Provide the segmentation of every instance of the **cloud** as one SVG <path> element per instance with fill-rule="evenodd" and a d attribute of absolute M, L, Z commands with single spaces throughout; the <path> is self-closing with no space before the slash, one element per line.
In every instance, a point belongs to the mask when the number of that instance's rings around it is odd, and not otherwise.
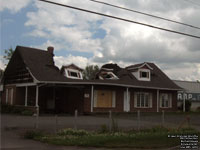
<path fill-rule="evenodd" d="M 66 56 L 54 56 L 54 60 L 57 67 L 58 66 L 60 69 L 62 66 L 63 65 L 68 65 L 72 63 L 82 68 L 85 68 L 89 63 L 90 65 L 90 60 L 85 57 L 79 56 L 75 56 L 70 55 Z"/>
<path fill-rule="evenodd" d="M 70 64 L 71 61 L 76 63 L 82 67 L 89 63 L 103 64 L 109 62 L 117 63 L 123 66 L 131 64 L 150 61 L 155 63 L 161 67 L 172 79 L 180 79 L 195 80 L 199 78 L 200 74 L 199 68 L 200 64 L 200 43 L 198 39 L 158 30 L 143 26 L 115 20 L 66 8 L 36 1 L 35 3 L 36 11 L 29 12 L 27 15 L 28 20 L 26 21 L 25 26 L 35 29 L 28 35 L 39 37 L 46 38 L 46 42 L 39 46 L 46 49 L 47 46 L 52 45 L 56 47 L 56 50 L 70 50 L 93 53 L 93 57 L 88 59 L 84 57 L 71 55 L 55 57 L 56 63 L 60 66 L 64 63 Z M 108 2 L 110 3 L 134 9 L 179 21 L 197 26 L 200 26 L 200 22 L 199 17 L 200 11 L 197 7 L 193 7 L 187 3 L 178 1 L 140 0 L 131 1 L 111 0 Z M 94 3 L 89 1 L 78 1 L 60 0 L 55 2 L 57 2 L 108 14 L 150 24 L 161 27 L 187 33 L 189 34 L 200 35 L 200 30 L 193 29 L 185 26 L 179 25 L 129 12 Z M 97 30 L 101 31 L 101 30 L 105 31 L 105 36 L 98 38 L 94 38 Z"/>
<path fill-rule="evenodd" d="M 31 1 L 32 0 L 13 0 L 15 1 L 11 0 L 0 0 L 0 5 L 1 3 L 0 7 L 0 11 L 2 11 L 6 9 L 7 9 L 13 13 L 15 13 L 19 11 L 23 8 L 27 6 Z"/>
<path fill-rule="evenodd" d="M 5 68 L 5 64 L 3 60 L 3 56 L 0 55 L 0 69 L 4 70 Z"/>

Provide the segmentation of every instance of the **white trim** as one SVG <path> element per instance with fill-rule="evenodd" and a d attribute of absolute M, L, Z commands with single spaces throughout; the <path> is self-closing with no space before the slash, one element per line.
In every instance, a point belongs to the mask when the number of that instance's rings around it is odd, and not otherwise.
<path fill-rule="evenodd" d="M 138 86 L 134 86 L 125 84 L 109 83 L 99 83 L 95 82 L 97 83 L 91 82 L 65 82 L 55 81 L 57 82 L 53 81 L 41 81 L 38 83 L 53 84 L 72 84 L 76 85 L 79 84 L 94 85 L 110 85 L 114 86 L 127 87 L 132 88 L 130 87 L 134 88 L 138 88 L 149 89 L 155 89 L 164 90 L 177 91 L 182 89 L 178 89 L 162 88 L 154 87 Z"/>
<path fill-rule="evenodd" d="M 151 73 L 149 69 L 139 69 L 138 72 L 138 80 L 143 81 L 150 81 L 151 79 Z M 140 77 L 140 72 L 145 72 L 149 74 L 149 75 L 148 79 L 147 77 Z"/>
<path fill-rule="evenodd" d="M 28 94 L 28 86 L 26 86 L 25 89 L 25 106 L 28 106 L 27 102 Z"/>
<path fill-rule="evenodd" d="M 128 68 L 128 70 L 139 69 L 146 65 L 149 69 L 153 70 L 154 69 L 147 64 L 149 63 L 144 62 L 146 63 L 144 63 L 140 66 L 136 67 Z"/>
<path fill-rule="evenodd" d="M 128 87 L 125 92 L 124 90 L 124 104 L 123 102 L 124 107 L 123 108 L 124 112 L 129 112 L 130 110 L 130 93 L 128 89 Z"/>
<path fill-rule="evenodd" d="M 32 74 L 30 70 L 26 65 L 26 68 L 30 74 L 32 76 L 33 80 L 34 83 L 38 83 L 40 81 L 38 80 L 37 80 L 33 74 Z"/>
<path fill-rule="evenodd" d="M 81 71 L 74 69 L 69 68 L 65 68 L 64 71 L 65 71 L 65 75 L 67 78 L 76 79 L 83 79 Z M 77 73 L 77 76 L 79 73 L 80 77 L 76 76 L 78 77 L 70 76 L 68 72 L 69 70 L 69 72 L 73 72 Z"/>
<path fill-rule="evenodd" d="M 35 83 L 23 83 L 21 84 L 15 84 L 17 88 L 18 87 L 22 87 L 31 86 L 35 86 L 37 84 Z"/>
<path fill-rule="evenodd" d="M 103 68 L 100 69 L 108 71 L 113 71 L 113 69 Z"/>
<path fill-rule="evenodd" d="M 135 92 L 134 95 L 134 102 L 135 100 L 134 104 L 135 106 L 133 107 L 140 108 L 152 108 L 152 101 L 151 103 L 152 99 L 151 101 L 152 97 L 152 93 L 150 92 Z M 148 102 L 148 107 L 145 106 L 145 100 L 146 100 L 144 97 L 144 106 L 141 106 L 142 105 L 141 102 L 142 102 L 141 99 L 141 94 L 148 95 L 148 99 L 149 97 Z M 140 94 L 140 107 L 139 105 L 138 107 L 137 104 L 138 106 L 137 101 L 137 94 Z"/>
<path fill-rule="evenodd" d="M 93 105 L 94 99 L 94 86 L 92 84 L 91 89 L 91 112 L 93 112 L 93 107 L 94 103 Z"/>
<path fill-rule="evenodd" d="M 114 77 L 110 78 L 104 78 L 102 77 L 102 78 L 107 80 L 120 79 L 112 72 L 104 72 L 107 73 L 109 75 L 110 74 Z M 101 75 L 99 75 L 100 76 L 101 78 Z"/>
<path fill-rule="evenodd" d="M 38 107 L 39 107 L 38 102 L 39 89 L 38 85 L 37 87 L 36 85 L 36 101 L 35 106 Z"/>

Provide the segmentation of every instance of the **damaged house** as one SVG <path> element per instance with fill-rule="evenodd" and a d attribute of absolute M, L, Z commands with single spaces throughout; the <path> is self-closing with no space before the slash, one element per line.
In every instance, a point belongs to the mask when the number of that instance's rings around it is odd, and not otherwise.
<path fill-rule="evenodd" d="M 53 51 L 54 51 L 53 47 L 48 47 L 47 51 L 28 47 L 17 46 L 15 51 L 5 71 L 2 82 L 3 82 L 3 88 L 1 91 L 1 103 L 6 104 L 26 107 L 27 108 L 34 109 L 39 108 L 40 112 L 73 113 L 76 109 L 80 113 L 105 112 L 111 110 L 115 112 L 133 112 L 139 110 L 146 112 L 158 112 L 162 110 L 171 111 L 177 111 L 177 91 L 182 89 L 172 81 L 153 63 L 149 63 L 145 62 L 140 64 L 132 65 L 125 68 L 121 68 L 116 64 L 106 64 L 102 66 L 100 70 L 96 75 L 96 80 L 83 80 L 82 69 L 73 64 L 64 66 L 59 70 L 59 68 L 55 66 L 53 58 L 54 56 Z"/>

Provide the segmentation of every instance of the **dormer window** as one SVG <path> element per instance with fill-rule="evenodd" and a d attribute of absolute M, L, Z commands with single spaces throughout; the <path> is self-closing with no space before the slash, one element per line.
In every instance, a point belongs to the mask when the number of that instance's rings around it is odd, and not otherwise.
<path fill-rule="evenodd" d="M 139 76 L 138 75 L 139 78 L 137 79 L 144 81 L 150 81 L 150 70 L 148 69 L 140 69 L 138 70 Z"/>
<path fill-rule="evenodd" d="M 140 78 L 149 78 L 149 72 L 145 71 L 140 71 Z"/>
<path fill-rule="evenodd" d="M 65 76 L 69 78 L 76 79 L 83 79 L 82 74 L 80 71 L 72 69 L 67 68 L 66 70 L 65 68 Z"/>
<path fill-rule="evenodd" d="M 101 79 L 118 79 L 118 77 L 112 72 L 102 72 L 99 77 Z"/>

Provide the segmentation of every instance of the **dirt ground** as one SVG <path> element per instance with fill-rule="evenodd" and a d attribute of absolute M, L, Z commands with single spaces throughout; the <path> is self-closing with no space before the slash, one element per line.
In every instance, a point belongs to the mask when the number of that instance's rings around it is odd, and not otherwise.
<path fill-rule="evenodd" d="M 1 114 L 1 141 L 0 145 L 2 150 L 28 150 L 26 149 L 33 150 L 69 150 L 67 149 L 74 150 L 78 149 L 83 150 L 89 149 L 103 150 L 107 150 L 103 148 L 90 148 L 70 147 L 66 147 L 49 145 L 35 141 L 24 139 L 22 135 L 28 129 L 34 129 L 37 123 L 38 129 L 40 129 L 49 132 L 55 132 L 63 128 L 73 128 L 75 127 L 79 129 L 95 130 L 99 130 L 102 125 L 109 125 L 110 121 L 107 115 L 97 116 L 80 116 L 76 119 L 72 116 L 41 116 L 37 119 L 33 116 L 25 116 L 13 115 Z M 200 115 L 190 115 L 190 122 L 187 121 L 185 115 L 165 115 L 165 121 L 162 120 L 162 115 L 153 115 L 153 116 L 141 114 L 140 118 L 140 122 L 138 122 L 137 115 L 112 115 L 115 121 L 120 129 L 131 129 L 133 128 L 138 129 L 140 124 L 140 128 L 151 128 L 151 127 L 163 124 L 167 127 L 174 127 L 178 128 L 180 126 L 188 126 L 188 122 L 191 127 L 197 128 L 200 132 Z"/>

